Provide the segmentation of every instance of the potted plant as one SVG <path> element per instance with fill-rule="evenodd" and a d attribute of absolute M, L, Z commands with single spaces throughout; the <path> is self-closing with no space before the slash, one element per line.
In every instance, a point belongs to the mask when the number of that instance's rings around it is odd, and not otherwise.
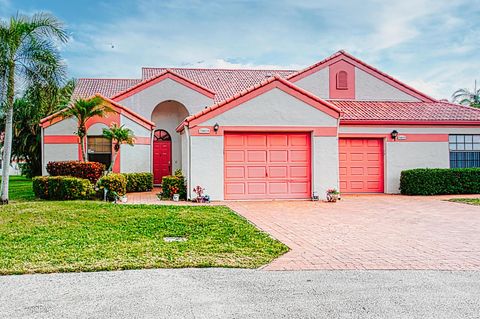
<path fill-rule="evenodd" d="M 327 202 L 336 202 L 339 198 L 340 193 L 337 189 L 333 188 L 326 190 L 326 194 Z"/>
<path fill-rule="evenodd" d="M 202 203 L 208 201 L 209 201 L 209 197 L 203 195 L 205 190 L 205 189 L 198 185 L 197 186 L 193 188 L 193 192 L 198 196 L 194 199 L 195 202 Z"/>
<path fill-rule="evenodd" d="M 178 186 L 174 185 L 171 185 L 170 188 L 170 194 L 174 194 L 172 196 L 173 201 L 178 202 L 180 197 L 179 193 L 179 189 Z"/>

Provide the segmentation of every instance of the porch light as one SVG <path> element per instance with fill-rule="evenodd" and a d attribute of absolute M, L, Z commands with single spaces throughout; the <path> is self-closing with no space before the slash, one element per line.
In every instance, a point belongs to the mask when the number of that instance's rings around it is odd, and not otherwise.
<path fill-rule="evenodd" d="M 215 124 L 213 127 L 215 133 L 217 133 L 219 129 L 219 125 L 220 124 L 216 123 Z"/>
<path fill-rule="evenodd" d="M 394 141 L 396 140 L 398 135 L 398 131 L 397 130 L 393 130 L 391 133 L 391 136 Z"/>

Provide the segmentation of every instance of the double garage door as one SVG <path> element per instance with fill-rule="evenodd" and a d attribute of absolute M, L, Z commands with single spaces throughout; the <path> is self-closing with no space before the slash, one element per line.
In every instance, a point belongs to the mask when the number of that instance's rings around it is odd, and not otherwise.
<path fill-rule="evenodd" d="M 224 194 L 226 200 L 241 199 L 307 199 L 311 197 L 311 136 L 307 133 L 226 133 L 224 137 L 224 173 L 225 179 Z M 344 193 L 384 193 L 384 158 L 383 139 L 367 138 L 339 138 L 339 165 L 340 191 Z"/>
<path fill-rule="evenodd" d="M 346 193 L 384 193 L 384 156 L 383 139 L 367 138 L 339 138 L 339 163 L 340 191 Z"/>
<path fill-rule="evenodd" d="M 311 138 L 309 133 L 226 133 L 224 137 L 224 167 L 225 185 L 224 191 L 225 199 L 306 199 L 311 197 Z"/>

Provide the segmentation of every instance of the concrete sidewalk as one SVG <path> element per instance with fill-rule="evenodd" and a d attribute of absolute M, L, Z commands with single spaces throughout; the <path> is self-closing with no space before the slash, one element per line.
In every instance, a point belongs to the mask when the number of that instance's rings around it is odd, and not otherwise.
<path fill-rule="evenodd" d="M 480 311 L 480 272 L 413 271 L 308 271 L 270 272 L 258 270 L 224 269 L 163 269 L 89 273 L 9 276 L 0 277 L 0 318 L 390 318 L 477 318 Z"/>

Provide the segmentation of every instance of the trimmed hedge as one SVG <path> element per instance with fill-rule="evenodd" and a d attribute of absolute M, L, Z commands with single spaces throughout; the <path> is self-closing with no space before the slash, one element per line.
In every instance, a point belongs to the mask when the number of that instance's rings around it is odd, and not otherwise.
<path fill-rule="evenodd" d="M 162 198 L 167 198 L 171 199 L 173 197 L 174 191 L 180 195 L 180 199 L 186 199 L 187 192 L 186 187 L 185 178 L 180 170 L 176 170 L 175 175 L 169 176 L 164 176 L 162 179 L 162 195 L 161 193 Z"/>
<path fill-rule="evenodd" d="M 118 196 L 122 196 L 126 194 L 126 190 L 127 182 L 126 177 L 122 174 L 113 173 L 103 177 L 99 180 L 97 184 L 103 195 L 103 191 L 106 187 L 107 191 L 107 197 L 112 200 L 115 199 L 115 192 Z"/>
<path fill-rule="evenodd" d="M 129 192 L 142 192 L 151 191 L 153 188 L 153 174 L 144 172 L 145 173 L 125 173 L 121 174 L 124 175 L 126 179 L 127 184 L 126 185 L 126 191 Z"/>
<path fill-rule="evenodd" d="M 33 178 L 33 190 L 36 197 L 49 200 L 64 200 L 87 199 L 91 199 L 95 194 L 94 186 L 88 179 L 84 179 L 67 176 L 42 176 Z"/>
<path fill-rule="evenodd" d="M 52 176 L 69 176 L 86 179 L 90 181 L 95 184 L 100 178 L 103 174 L 105 170 L 105 165 L 101 163 L 95 162 L 68 161 L 67 161 L 58 161 L 54 162 L 49 162 L 46 168 L 47 172 Z"/>
<path fill-rule="evenodd" d="M 400 179 L 400 190 L 403 195 L 431 195 L 454 194 L 480 194 L 480 168 L 467 168 L 445 169 L 431 169 L 425 168 L 423 169 L 415 169 L 402 171 Z"/>

